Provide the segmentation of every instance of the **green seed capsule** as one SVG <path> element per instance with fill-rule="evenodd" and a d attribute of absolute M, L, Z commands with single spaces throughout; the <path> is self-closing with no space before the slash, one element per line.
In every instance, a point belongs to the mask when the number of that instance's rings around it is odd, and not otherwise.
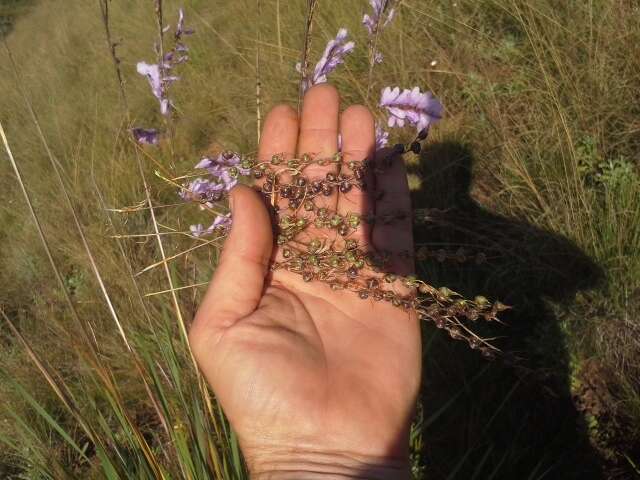
<path fill-rule="evenodd" d="M 416 286 L 417 282 L 417 278 L 413 275 L 408 275 L 410 276 L 405 277 L 405 285 L 408 287 L 412 287 Z"/>
<path fill-rule="evenodd" d="M 302 218 L 301 218 L 297 220 L 296 225 L 297 227 L 302 228 L 305 226 L 306 226 L 307 222 L 306 219 Z"/>
<path fill-rule="evenodd" d="M 237 178 L 239 174 L 239 169 L 238 171 L 237 167 L 230 167 L 228 171 L 229 175 L 233 178 Z"/>
<path fill-rule="evenodd" d="M 321 245 L 321 241 L 318 239 L 313 239 L 310 243 L 308 249 L 309 247 L 309 251 L 314 252 L 315 252 L 320 249 Z"/>
<path fill-rule="evenodd" d="M 280 218 L 280 222 L 279 222 L 282 227 L 286 227 L 291 224 L 290 223 L 291 219 L 289 215 L 284 215 Z"/>
<path fill-rule="evenodd" d="M 337 214 L 333 216 L 331 220 L 331 225 L 335 227 L 339 226 L 343 222 L 343 218 L 339 215 L 338 216 Z"/>
<path fill-rule="evenodd" d="M 360 225 L 361 220 L 359 216 L 355 214 L 351 214 L 348 221 L 350 226 L 355 229 Z"/>
<path fill-rule="evenodd" d="M 354 262 L 357 260 L 357 255 L 354 251 L 350 250 L 345 253 L 345 257 L 348 261 L 353 263 Z"/>
<path fill-rule="evenodd" d="M 355 263 L 354 261 L 354 266 L 355 266 L 359 269 L 363 268 L 365 266 L 365 262 L 361 259 L 358 259 Z"/>
<path fill-rule="evenodd" d="M 304 209 L 307 211 L 311 211 L 314 209 L 314 205 L 312 201 L 308 200 L 304 202 Z"/>
<path fill-rule="evenodd" d="M 479 306 L 484 306 L 489 304 L 489 302 L 487 298 L 483 296 L 476 296 L 474 300 L 475 304 Z"/>
<path fill-rule="evenodd" d="M 278 165 L 280 164 L 282 160 L 280 156 L 276 154 L 277 155 L 273 155 L 271 159 L 271 163 L 274 165 Z"/>
<path fill-rule="evenodd" d="M 442 287 L 438 289 L 439 293 L 445 298 L 449 298 L 454 292 L 449 289 L 446 287 Z"/>

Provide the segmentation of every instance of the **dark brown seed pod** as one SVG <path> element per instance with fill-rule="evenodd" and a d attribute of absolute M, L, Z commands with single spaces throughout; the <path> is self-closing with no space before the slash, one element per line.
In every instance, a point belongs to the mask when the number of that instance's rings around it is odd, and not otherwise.
<path fill-rule="evenodd" d="M 352 186 L 348 181 L 344 181 L 340 184 L 339 188 L 340 192 L 344 194 L 349 192 L 351 190 Z"/>

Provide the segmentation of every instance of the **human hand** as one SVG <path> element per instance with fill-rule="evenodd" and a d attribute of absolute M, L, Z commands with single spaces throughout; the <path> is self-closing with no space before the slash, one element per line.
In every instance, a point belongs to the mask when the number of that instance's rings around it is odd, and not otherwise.
<path fill-rule="evenodd" d="M 270 260 L 282 254 L 274 246 L 270 216 L 260 196 L 247 186 L 237 186 L 231 193 L 233 225 L 217 268 L 188 336 L 194 356 L 216 395 L 239 438 L 252 478 L 408 478 L 408 432 L 420 381 L 421 352 L 420 333 L 416 315 L 383 302 L 360 298 L 351 291 L 332 291 L 327 284 L 318 281 L 306 282 L 298 275 L 283 269 L 269 272 Z M 305 153 L 329 157 L 337 151 L 340 132 L 344 161 L 371 158 L 375 147 L 374 116 L 363 106 L 350 106 L 339 116 L 339 95 L 333 86 L 319 84 L 306 93 L 300 120 L 292 107 L 276 106 L 265 120 L 258 156 L 261 161 L 279 153 L 288 158 Z M 397 161 L 371 184 L 367 192 L 356 189 L 321 198 L 329 208 L 342 213 L 374 211 L 379 214 L 411 209 L 403 161 Z M 412 249 L 411 216 L 392 225 L 379 224 L 357 239 L 375 249 L 395 252 Z M 304 171 L 311 179 L 322 178 L 335 166 L 312 165 Z M 392 265 L 397 273 L 408 274 L 413 268 L 406 259 Z M 385 192 L 375 203 L 372 187 Z"/>

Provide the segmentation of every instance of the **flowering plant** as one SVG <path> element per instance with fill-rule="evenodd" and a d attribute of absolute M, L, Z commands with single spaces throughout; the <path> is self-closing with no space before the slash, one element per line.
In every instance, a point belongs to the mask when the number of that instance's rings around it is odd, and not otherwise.
<path fill-rule="evenodd" d="M 353 189 L 366 190 L 366 178 L 373 167 L 373 158 L 356 161 L 344 161 L 339 139 L 338 152 L 329 158 L 306 153 L 289 160 L 277 154 L 267 160 L 230 151 L 204 156 L 193 166 L 197 173 L 187 182 L 170 181 L 179 188 L 178 195 L 183 201 L 196 203 L 212 220 L 191 225 L 188 234 L 195 238 L 212 235 L 225 237 L 234 223 L 225 202 L 232 188 L 240 182 L 255 184 L 272 210 L 276 246 L 280 248 L 282 258 L 271 261 L 270 270 L 284 269 L 300 275 L 305 282 L 318 281 L 328 284 L 332 289 L 351 291 L 360 298 L 390 303 L 398 308 L 415 311 L 420 319 L 431 321 L 455 339 L 461 339 L 487 356 L 493 356 L 498 349 L 474 333 L 465 320 L 496 320 L 499 312 L 507 308 L 499 302 L 493 303 L 480 296 L 470 301 L 446 288 L 437 289 L 412 275 L 402 276 L 392 273 L 389 266 L 394 260 L 388 252 L 376 252 L 358 242 L 358 231 L 377 222 L 390 224 L 413 216 L 409 210 L 377 215 L 365 212 L 338 213 L 316 201 L 334 193 L 345 194 Z M 375 156 L 384 160 L 376 162 L 375 168 L 379 170 L 401 161 L 404 154 L 419 155 L 431 127 L 443 117 L 443 106 L 431 93 L 423 91 L 417 86 L 410 89 L 389 86 L 382 89 L 379 103 L 387 128 L 398 129 L 410 126 L 417 130 L 413 140 L 388 148 L 390 133 L 378 121 L 375 132 Z M 184 13 L 180 10 L 173 48 L 154 64 L 138 63 L 138 72 L 147 78 L 153 95 L 159 102 L 161 115 L 167 115 L 174 106 L 168 95 L 168 86 L 180 78 L 172 73 L 177 65 L 187 60 L 188 49 L 181 39 L 192 31 L 184 29 Z M 340 28 L 335 38 L 329 40 L 313 70 L 307 73 L 299 62 L 295 70 L 303 74 L 301 87 L 303 92 L 314 85 L 325 83 L 356 47 L 345 28 Z M 383 60 L 376 48 L 375 42 L 382 29 L 394 19 L 395 9 L 390 0 L 370 0 L 372 11 L 364 16 L 362 22 L 369 36 L 370 71 Z M 132 135 L 139 144 L 158 146 L 160 133 L 154 129 L 135 128 Z M 312 166 L 337 165 L 337 174 L 329 173 L 323 178 L 314 178 L 306 175 Z M 405 251 L 397 254 L 411 259 L 414 253 Z M 446 260 L 447 254 L 438 256 L 439 261 Z M 336 235 L 341 241 L 328 242 Z"/>

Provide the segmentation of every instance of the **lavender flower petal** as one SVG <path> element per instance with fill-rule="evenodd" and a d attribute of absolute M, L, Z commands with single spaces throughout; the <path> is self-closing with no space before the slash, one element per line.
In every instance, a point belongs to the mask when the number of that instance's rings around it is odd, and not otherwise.
<path fill-rule="evenodd" d="M 335 39 L 330 40 L 326 46 L 323 55 L 316 65 L 312 76 L 303 80 L 303 92 L 312 86 L 321 83 L 327 82 L 327 76 L 335 70 L 340 64 L 344 63 L 344 57 L 354 49 L 355 45 L 354 41 L 347 41 L 348 32 L 345 28 L 341 28 L 338 32 Z M 301 72 L 301 65 L 297 63 L 296 69 Z"/>
<path fill-rule="evenodd" d="M 389 136 L 389 132 L 385 131 L 379 124 L 376 124 L 375 137 L 375 147 L 376 151 L 381 149 L 387 146 Z"/>
<path fill-rule="evenodd" d="M 155 129 L 133 128 L 132 130 L 132 134 L 134 138 L 139 144 L 156 145 L 159 143 L 159 131 Z"/>
<path fill-rule="evenodd" d="M 405 89 L 401 91 L 398 87 L 392 88 L 387 86 L 382 92 L 380 102 L 380 106 L 386 108 L 389 114 L 388 123 L 388 127 L 403 127 L 407 123 L 414 126 L 419 131 L 429 127 L 433 123 L 437 122 L 442 116 L 442 104 L 429 92 L 421 92 L 419 87 L 415 87 L 411 90 Z"/>
<path fill-rule="evenodd" d="M 395 16 L 395 8 L 388 8 L 392 0 L 370 0 L 370 4 L 372 9 L 371 15 L 367 14 L 363 16 L 362 22 L 367 30 L 370 37 L 375 36 L 379 29 L 388 25 L 392 21 Z"/>

